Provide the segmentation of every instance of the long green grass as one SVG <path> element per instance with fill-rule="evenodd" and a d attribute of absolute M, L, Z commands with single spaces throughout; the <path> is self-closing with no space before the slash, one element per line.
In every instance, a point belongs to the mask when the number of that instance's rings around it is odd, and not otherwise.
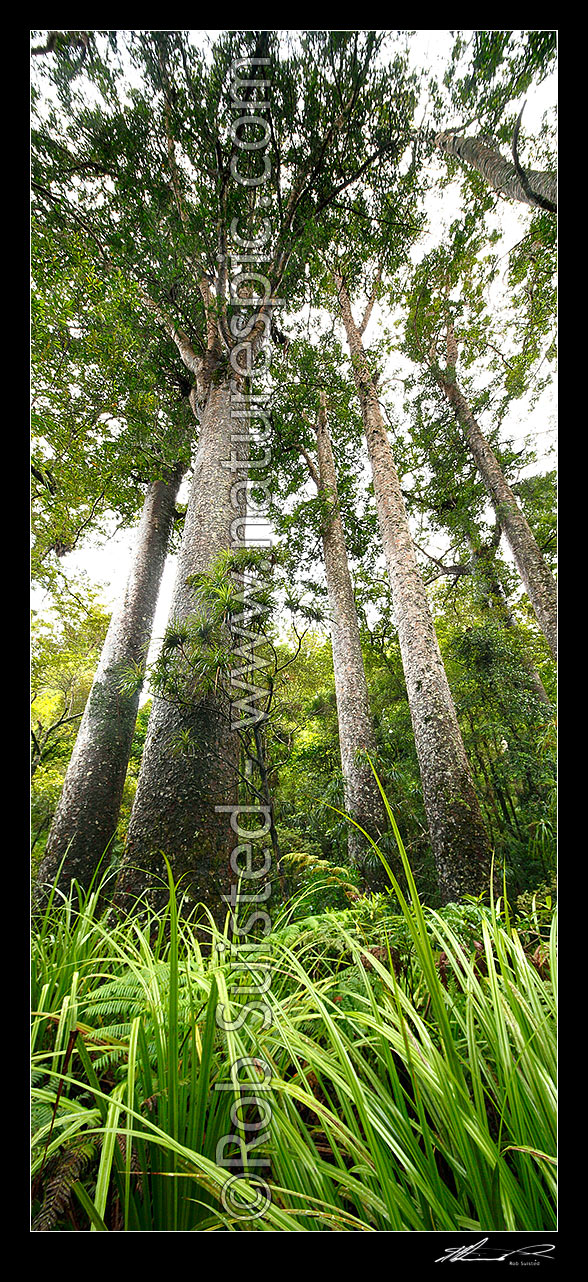
<path fill-rule="evenodd" d="M 255 947 L 236 947 L 210 923 L 212 949 L 203 950 L 198 932 L 178 914 L 172 878 L 168 909 L 160 919 L 131 915 L 114 923 L 99 911 L 99 892 L 52 900 L 33 936 L 33 1010 L 33 1227 L 34 1231 L 338 1231 L 533 1230 L 554 1228 L 556 1195 L 555 914 L 552 920 L 548 964 L 539 971 L 500 901 L 480 916 L 480 941 L 469 951 L 446 916 L 422 907 L 398 832 L 409 898 L 395 885 L 412 959 L 409 984 L 391 928 L 380 927 L 377 949 L 333 914 L 320 925 L 331 932 L 335 962 L 320 965 L 316 922 L 275 929 L 264 947 L 272 983 L 255 1009 Z M 249 1120 L 248 1140 L 256 1127 L 243 1095 L 260 1098 L 261 1064 L 270 1066 L 262 1147 L 223 1143 L 238 1117 Z M 260 1177 L 270 1183 L 271 1201 L 257 1217 L 241 1218 L 225 1195 L 229 1180 L 245 1211 L 258 1205 Z M 230 1067 L 246 1059 L 240 1082 L 232 1080 Z M 218 1161 L 219 1152 L 236 1155 L 236 1167 Z M 254 1165 L 260 1153 L 270 1158 L 270 1167 Z M 222 1006 L 225 1028 L 218 1027 L 217 1012 Z"/>

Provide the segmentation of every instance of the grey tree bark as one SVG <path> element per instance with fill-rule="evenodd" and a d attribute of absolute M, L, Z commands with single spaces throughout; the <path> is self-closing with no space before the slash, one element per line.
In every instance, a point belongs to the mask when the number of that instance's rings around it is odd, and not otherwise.
<path fill-rule="evenodd" d="M 360 401 L 373 479 L 380 532 L 387 566 L 423 790 L 423 797 L 442 902 L 448 902 L 467 893 L 478 893 L 490 885 L 491 852 L 442 659 L 421 574 L 417 563 L 399 480 L 373 380 L 362 344 L 363 326 L 357 326 L 353 318 L 348 291 L 340 275 L 335 274 L 339 303 L 351 354 L 355 381 Z"/>
<path fill-rule="evenodd" d="M 511 199 L 557 212 L 557 178 L 555 174 L 543 171 L 531 170 L 523 171 L 520 165 L 506 159 L 479 138 L 462 136 L 449 130 L 436 136 L 436 146 L 447 154 L 456 157 L 479 172 L 493 189 Z"/>
<path fill-rule="evenodd" d="M 433 371 L 440 387 L 453 409 L 478 470 L 490 497 L 498 520 L 508 542 L 539 625 L 551 649 L 553 656 L 557 659 L 557 584 L 543 557 L 528 523 L 518 504 L 515 496 L 506 481 L 497 458 L 481 430 L 464 395 L 457 384 L 455 369 L 456 346 L 452 328 L 448 329 L 448 352 L 450 360 L 445 371 L 434 365 Z"/>
<path fill-rule="evenodd" d="M 321 406 L 316 426 L 318 471 L 307 457 L 313 479 L 329 507 L 323 524 L 322 541 L 328 596 L 339 736 L 346 812 L 376 841 L 388 828 L 386 811 L 376 780 L 368 762 L 358 754 L 367 753 L 374 759 L 377 748 L 364 667 L 356 607 L 339 504 L 336 472 L 328 426 L 325 394 L 321 391 Z M 348 853 L 350 861 L 362 870 L 367 884 L 379 884 L 379 877 L 367 872 L 366 855 L 374 856 L 370 844 L 354 826 L 350 824 L 348 832 Z"/>
<path fill-rule="evenodd" d="M 230 703 L 221 692 L 197 699 L 189 707 L 159 696 L 154 700 L 130 824 L 127 845 L 116 886 L 115 903 L 127 908 L 138 894 L 146 892 L 154 907 L 166 902 L 168 891 L 162 852 L 166 854 L 187 907 L 203 901 L 219 920 L 227 912 L 221 896 L 229 893 L 232 879 L 229 860 L 237 841 L 228 812 L 220 813 L 214 807 L 237 805 L 239 735 L 231 727 Z M 235 474 L 227 464 L 236 455 L 231 433 L 244 434 L 243 419 L 231 420 L 231 382 L 212 378 L 203 414 L 169 617 L 170 621 L 184 622 L 195 610 L 193 590 L 188 581 L 190 576 L 207 571 L 218 553 L 232 545 L 231 524 L 247 510 L 242 488 L 235 506 L 230 499 Z M 246 458 L 245 446 L 241 446 L 240 458 Z"/>
<path fill-rule="evenodd" d="M 137 532 L 134 556 L 124 594 L 111 619 L 100 661 L 87 702 L 36 882 L 34 902 L 40 906 L 59 871 L 58 886 L 67 890 L 74 877 L 85 889 L 89 886 L 98 866 L 116 831 L 139 702 L 139 690 L 132 694 L 120 692 L 121 676 L 130 663 L 144 674 L 162 572 L 164 567 L 183 467 L 178 467 L 168 479 L 155 481 L 148 490 Z"/>

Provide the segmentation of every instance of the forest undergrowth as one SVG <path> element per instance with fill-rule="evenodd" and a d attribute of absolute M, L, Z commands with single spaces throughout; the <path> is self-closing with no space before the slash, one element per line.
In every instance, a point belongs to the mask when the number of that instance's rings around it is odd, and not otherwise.
<path fill-rule="evenodd" d="M 263 946 L 269 982 L 263 991 L 269 1018 L 252 1010 L 259 954 L 252 942 L 239 946 L 216 926 L 183 919 L 171 874 L 167 912 L 155 919 L 144 909 L 115 919 L 104 903 L 104 882 L 88 892 L 55 893 L 36 924 L 33 938 L 32 1131 L 33 1231 L 337 1231 L 536 1230 L 555 1226 L 556 1168 L 556 913 L 550 896 L 525 896 L 513 910 L 505 895 L 429 909 L 421 904 L 402 842 L 396 833 L 409 889 L 407 898 L 394 880 L 386 893 L 357 900 L 350 909 L 297 918 L 295 902 L 285 906 Z"/>

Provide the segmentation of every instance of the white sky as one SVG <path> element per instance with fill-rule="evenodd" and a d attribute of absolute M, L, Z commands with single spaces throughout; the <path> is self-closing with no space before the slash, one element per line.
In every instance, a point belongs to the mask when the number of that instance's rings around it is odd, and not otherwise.
<path fill-rule="evenodd" d="M 124 589 L 131 563 L 134 534 L 133 530 L 120 530 L 109 538 L 91 535 L 82 547 L 62 559 L 62 568 L 74 577 L 83 571 L 93 584 L 100 587 L 105 606 L 112 607 Z M 523 400 L 514 402 L 510 414 L 504 421 L 504 435 L 522 440 L 531 432 L 540 457 L 555 440 L 555 386 L 547 391 L 530 415 Z M 409 45 L 415 65 L 428 68 L 441 79 L 452 44 L 451 32 L 442 30 L 422 30 L 410 37 Z M 441 242 L 443 231 L 455 218 L 459 210 L 458 189 L 447 187 L 440 197 L 429 196 L 430 233 L 419 244 L 418 255 Z M 530 133 L 538 132 L 543 112 L 556 101 L 556 77 L 552 75 L 528 94 L 523 127 Z M 164 571 L 154 625 L 149 663 L 155 658 L 158 643 L 165 629 L 175 574 L 175 558 L 169 557 Z M 500 252 L 504 252 L 521 238 L 528 223 L 529 209 L 504 202 L 501 210 L 500 223 L 507 239 Z M 375 337 L 381 318 L 375 307 L 365 339 L 368 347 L 371 334 Z M 531 470 L 545 470 L 554 466 L 553 458 L 544 456 Z M 45 594 L 34 592 L 32 604 L 35 609 L 43 610 Z M 187 502 L 189 481 L 185 480 L 178 499 Z M 394 357 L 395 372 L 399 372 L 399 357 Z M 407 362 L 406 368 L 414 372 L 414 367 Z M 148 698 L 148 691 L 144 690 L 143 698 Z M 211 37 L 219 33 L 207 32 Z M 112 528 L 118 523 L 113 519 Z"/>

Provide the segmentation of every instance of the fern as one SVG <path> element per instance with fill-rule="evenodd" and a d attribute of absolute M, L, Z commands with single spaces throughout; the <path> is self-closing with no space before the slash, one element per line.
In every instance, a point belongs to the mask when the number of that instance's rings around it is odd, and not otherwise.
<path fill-rule="evenodd" d="M 96 1141 L 83 1138 L 72 1143 L 49 1159 L 42 1173 L 44 1187 L 43 1204 L 30 1225 L 33 1232 L 54 1230 L 67 1213 L 71 1205 L 73 1188 L 84 1170 L 96 1155 L 98 1145 Z M 40 1184 L 41 1174 L 37 1178 L 36 1184 Z M 34 1187 L 33 1196 L 38 1191 Z"/>

